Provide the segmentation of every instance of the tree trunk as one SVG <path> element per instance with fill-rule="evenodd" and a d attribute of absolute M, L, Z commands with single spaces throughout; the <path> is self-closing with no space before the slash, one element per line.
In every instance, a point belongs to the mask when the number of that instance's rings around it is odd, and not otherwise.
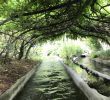
<path fill-rule="evenodd" d="M 18 60 L 22 59 L 22 58 L 24 55 L 24 39 L 23 42 L 21 44 L 20 50 L 18 58 Z"/>
<path fill-rule="evenodd" d="M 28 59 L 29 53 L 33 45 L 32 43 L 31 43 L 28 48 L 25 56 L 25 59 Z"/>

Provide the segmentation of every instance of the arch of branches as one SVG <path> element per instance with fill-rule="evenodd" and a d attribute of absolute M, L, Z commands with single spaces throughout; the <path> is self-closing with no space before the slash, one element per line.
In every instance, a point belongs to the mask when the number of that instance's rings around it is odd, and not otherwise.
<path fill-rule="evenodd" d="M 110 0 L 5 0 L 1 0 L 0 11 L 0 34 L 3 38 L 1 41 L 2 46 L 0 55 L 4 55 L 7 56 L 12 55 L 15 57 L 17 56 L 20 60 L 25 54 L 25 58 L 27 58 L 30 50 L 32 46 L 39 42 L 44 40 L 57 38 L 65 33 L 71 38 L 86 37 L 94 37 L 103 41 L 109 44 L 110 46 Z M 24 55 L 24 50 L 26 51 Z"/>

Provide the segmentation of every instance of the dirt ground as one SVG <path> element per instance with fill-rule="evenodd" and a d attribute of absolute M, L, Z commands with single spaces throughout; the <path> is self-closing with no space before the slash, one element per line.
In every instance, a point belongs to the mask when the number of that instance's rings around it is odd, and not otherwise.
<path fill-rule="evenodd" d="M 3 93 L 13 85 L 17 80 L 18 79 L 24 75 L 31 70 L 34 65 L 38 63 L 36 61 L 28 60 L 19 60 L 21 61 L 17 60 L 13 60 L 9 63 L 4 64 L 0 64 L 0 95 Z"/>

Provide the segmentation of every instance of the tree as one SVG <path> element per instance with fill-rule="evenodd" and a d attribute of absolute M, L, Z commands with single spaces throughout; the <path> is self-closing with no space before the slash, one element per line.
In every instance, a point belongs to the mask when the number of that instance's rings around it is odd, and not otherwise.
<path fill-rule="evenodd" d="M 26 48 L 30 46 L 30 45 L 29 41 L 34 42 L 36 38 L 36 40 L 41 42 L 50 39 L 55 39 L 55 38 L 60 36 L 63 34 L 68 33 L 68 36 L 74 39 L 74 38 L 81 37 L 91 37 L 95 39 L 96 38 L 102 40 L 110 45 L 110 25 L 109 27 L 110 19 L 110 11 L 108 8 L 110 7 L 109 0 L 59 0 L 51 0 L 47 1 L 43 0 L 36 0 L 38 1 L 32 0 L 9 0 L 7 1 L 2 3 L 0 7 L 0 20 L 1 18 L 0 25 L 0 34 L 4 34 L 4 35 L 9 37 L 12 39 L 10 44 L 12 45 L 13 49 L 17 41 L 17 48 L 14 50 L 21 50 L 18 48 L 22 47 L 22 43 L 20 42 L 24 41 L 24 48 L 28 54 L 27 50 L 30 48 L 26 49 Z M 6 49 L 2 50 L 6 52 Z M 12 53 L 12 51 L 9 52 Z M 35 44 L 37 43 L 36 41 Z"/>
<path fill-rule="evenodd" d="M 98 39 L 96 38 L 89 38 L 88 40 L 88 44 L 92 50 L 99 51 L 103 48 L 102 47 Z"/>

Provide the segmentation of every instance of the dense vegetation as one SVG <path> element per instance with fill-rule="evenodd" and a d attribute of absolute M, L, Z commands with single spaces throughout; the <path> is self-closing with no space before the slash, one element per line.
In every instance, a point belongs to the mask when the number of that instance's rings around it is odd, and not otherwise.
<path fill-rule="evenodd" d="M 87 41 L 87 43 L 92 50 L 94 51 L 98 51 L 103 49 L 102 46 L 97 38 L 88 38 Z"/>
<path fill-rule="evenodd" d="M 101 50 L 97 52 L 92 53 L 91 56 L 94 58 L 98 58 L 106 60 L 109 60 L 110 58 L 110 49 L 106 50 Z"/>
<path fill-rule="evenodd" d="M 28 58 L 28 55 L 32 47 L 40 42 L 42 42 L 46 40 L 52 40 L 66 33 L 69 38 L 75 39 L 79 37 L 91 37 L 94 39 L 103 41 L 109 44 L 110 46 L 110 26 L 109 28 L 110 20 L 110 5 L 109 0 L 1 0 L 0 11 L 0 34 L 1 38 L 0 43 L 0 55 L 5 57 L 6 59 L 10 56 L 17 59 Z"/>
<path fill-rule="evenodd" d="M 68 38 L 73 39 L 81 38 L 79 39 L 85 38 L 86 40 L 89 36 L 88 42 L 90 47 L 96 52 L 93 55 L 93 57 L 98 57 L 104 59 L 106 55 L 106 59 L 110 59 L 110 50 L 104 51 L 99 51 L 103 49 L 100 43 L 104 42 L 109 45 L 110 45 L 110 0 L 0 0 L 0 65 L 1 63 L 0 69 L 2 76 L 1 74 L 2 83 L 1 87 L 5 87 L 3 82 L 5 82 L 6 86 L 10 81 L 3 81 L 5 80 L 9 79 L 9 76 L 13 76 L 10 78 L 13 80 L 14 75 L 12 75 L 14 71 L 15 73 L 18 77 L 21 71 L 26 69 L 19 68 L 19 72 L 18 74 L 18 69 L 15 70 L 14 68 L 17 64 L 13 64 L 14 60 L 14 63 L 19 62 L 18 65 L 21 66 L 20 63 L 23 61 L 20 59 L 27 59 L 29 58 L 29 54 L 32 49 L 32 51 L 30 55 L 40 55 L 41 53 L 41 44 L 47 41 L 52 41 L 60 38 L 65 35 L 67 39 Z M 64 44 L 62 43 L 54 44 L 54 41 L 53 43 L 54 47 L 56 45 L 57 47 L 50 50 L 47 46 L 49 52 L 46 52 L 47 56 L 51 54 L 56 54 L 68 60 L 70 56 L 80 54 L 83 52 L 81 47 L 72 44 L 68 44 L 67 40 Z M 28 65 L 24 63 L 23 62 L 23 66 L 27 66 L 27 70 L 31 63 L 27 60 L 23 60 L 29 62 L 30 63 Z M 78 70 L 79 74 L 82 70 L 79 68 L 74 66 L 74 69 Z M 3 65 L 7 65 L 8 70 L 6 68 L 6 67 L 1 66 L 3 62 Z M 94 82 L 98 88 L 99 84 L 96 84 L 98 82 Z M 68 63 L 73 65 L 73 63 L 69 61 Z M 52 67 L 50 68 L 54 69 L 53 65 L 51 63 Z M 102 80 L 103 79 L 98 76 L 97 77 Z M 7 70 L 9 73 L 10 74 L 6 74 Z M 104 83 L 104 79 L 103 81 L 102 85 Z M 56 81 L 58 83 L 62 83 L 57 81 Z M 34 48 L 34 47 L 38 49 L 34 49 Z M 12 67 L 12 63 L 13 65 L 14 67 Z M 50 72 L 54 74 L 54 73 L 50 71 Z M 53 76 L 55 75 L 51 75 L 49 76 Z M 7 79 L 4 78 L 5 76 Z M 33 67 L 33 62 L 32 65 Z M 4 73 L 3 75 L 2 72 Z M 25 74 L 24 72 L 23 75 Z M 51 81 L 47 82 L 48 83 Z M 107 88 L 109 87 L 108 85 Z"/>

